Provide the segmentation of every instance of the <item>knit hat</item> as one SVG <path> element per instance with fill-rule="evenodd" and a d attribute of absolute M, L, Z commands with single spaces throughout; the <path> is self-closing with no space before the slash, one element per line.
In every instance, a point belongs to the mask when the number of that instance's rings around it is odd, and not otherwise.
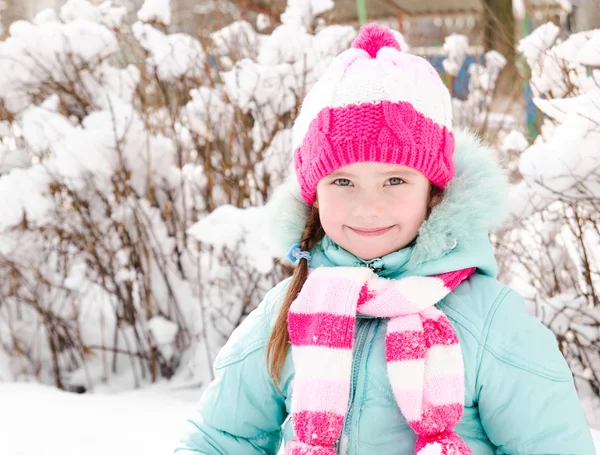
<path fill-rule="evenodd" d="M 322 178 L 341 167 L 358 162 L 378 162 L 408 166 L 422 172 L 434 186 L 444 188 L 454 175 L 455 171 L 452 157 L 455 145 L 452 130 L 452 115 L 451 96 L 435 69 L 423 58 L 402 52 L 399 44 L 389 29 L 377 24 L 371 24 L 362 28 L 351 48 L 337 56 L 326 73 L 315 85 L 307 95 L 293 129 L 294 163 L 302 197 L 309 206 L 314 202 L 317 184 Z"/>

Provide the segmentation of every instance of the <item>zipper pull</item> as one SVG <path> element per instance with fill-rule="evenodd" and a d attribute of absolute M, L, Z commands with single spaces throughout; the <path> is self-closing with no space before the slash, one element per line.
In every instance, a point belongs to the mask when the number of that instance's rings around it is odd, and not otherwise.
<path fill-rule="evenodd" d="M 366 262 L 367 267 L 371 269 L 374 273 L 378 273 L 382 271 L 384 269 L 383 262 L 381 258 L 377 258 Z"/>

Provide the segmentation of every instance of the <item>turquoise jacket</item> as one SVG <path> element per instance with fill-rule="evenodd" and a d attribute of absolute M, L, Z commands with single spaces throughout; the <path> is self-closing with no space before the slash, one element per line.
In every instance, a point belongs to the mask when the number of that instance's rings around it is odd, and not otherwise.
<path fill-rule="evenodd" d="M 500 205 L 493 205 L 496 192 L 480 187 L 483 181 L 497 190 L 501 189 L 502 179 L 489 159 L 477 157 L 475 163 L 462 165 L 460 160 L 473 151 L 486 152 L 472 137 L 457 135 L 457 174 L 442 201 L 423 226 L 415 245 L 371 261 L 363 261 L 338 246 L 326 236 L 312 251 L 311 266 L 369 266 L 382 276 L 394 279 L 412 275 L 429 275 L 469 267 L 477 267 L 477 272 L 436 305 L 450 318 L 460 341 L 465 367 L 465 407 L 463 417 L 456 430 L 472 449 L 473 455 L 512 454 L 565 454 L 594 455 L 595 451 L 569 368 L 559 350 L 554 335 L 527 312 L 523 300 L 513 291 L 496 281 L 497 266 L 486 231 L 498 215 Z M 250 455 L 276 454 L 282 443 L 294 437 L 289 417 L 293 387 L 294 369 L 292 358 L 288 355 L 281 380 L 281 392 L 277 391 L 268 373 L 264 349 L 289 283 L 286 279 L 270 291 L 261 303 L 234 332 L 214 363 L 215 379 L 203 393 L 197 412 L 188 420 L 180 442 L 174 451 L 179 455 L 205 454 Z M 387 377 L 385 355 L 386 320 L 360 316 L 357 321 L 350 402 L 338 453 L 346 455 L 391 454 L 412 455 L 416 438 L 397 406 Z M 283 213 L 279 204 L 277 212 L 281 218 Z"/>

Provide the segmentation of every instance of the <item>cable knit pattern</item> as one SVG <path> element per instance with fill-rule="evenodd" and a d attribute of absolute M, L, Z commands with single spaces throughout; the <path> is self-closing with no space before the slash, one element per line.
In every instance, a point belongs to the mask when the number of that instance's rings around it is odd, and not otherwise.
<path fill-rule="evenodd" d="M 309 205 L 313 203 L 317 184 L 323 177 L 339 168 L 356 162 L 371 161 L 409 166 L 420 171 L 435 185 L 444 188 L 454 175 L 453 159 L 454 137 L 451 131 L 452 123 L 451 97 L 435 69 L 423 58 L 402 52 L 390 30 L 376 23 L 363 28 L 350 49 L 342 53 L 333 61 L 324 77 L 311 89 L 304 102 L 293 129 L 293 141 L 295 149 L 294 165 L 303 198 Z"/>
<path fill-rule="evenodd" d="M 455 144 L 453 135 L 446 127 L 442 127 L 419 112 L 408 102 L 393 103 L 385 101 L 373 104 L 350 105 L 344 108 L 326 108 L 321 111 L 311 124 L 303 142 L 295 156 L 295 165 L 303 198 L 309 205 L 314 202 L 316 187 L 320 179 L 339 168 L 357 162 L 376 162 L 405 165 L 420 171 L 435 185 L 443 189 L 455 173 L 452 157 Z"/>
<path fill-rule="evenodd" d="M 388 376 L 398 406 L 417 437 L 415 455 L 471 455 L 471 450 L 454 430 L 462 415 L 464 404 L 464 366 L 458 338 L 448 318 L 434 306 L 438 302 L 474 272 L 473 267 L 431 277 L 409 277 L 398 280 L 387 280 L 379 277 L 368 268 L 358 267 L 325 267 L 311 270 L 302 290 L 292 305 L 288 314 L 288 328 L 292 345 L 292 356 L 296 372 L 292 400 L 292 422 L 296 437 L 286 445 L 285 455 L 335 455 L 335 443 L 340 438 L 349 401 L 350 385 L 356 315 L 363 314 L 381 318 L 389 318 L 386 337 L 386 356 Z"/>

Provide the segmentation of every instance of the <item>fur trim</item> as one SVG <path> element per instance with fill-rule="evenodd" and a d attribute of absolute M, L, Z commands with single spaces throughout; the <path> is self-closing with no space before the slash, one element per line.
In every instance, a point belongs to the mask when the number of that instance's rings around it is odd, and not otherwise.
<path fill-rule="evenodd" d="M 508 196 L 509 184 L 505 173 L 494 158 L 491 150 L 482 144 L 476 136 L 470 132 L 460 131 L 455 133 L 456 146 L 453 159 L 456 167 L 456 174 L 447 187 L 442 200 L 432 211 L 429 217 L 422 225 L 411 256 L 410 268 L 415 268 L 424 263 L 444 256 L 457 244 L 471 241 L 481 231 L 487 232 L 503 223 L 508 215 Z M 295 174 L 292 173 L 283 185 L 277 188 L 267 205 L 271 235 L 277 257 L 284 258 L 292 245 L 300 241 L 309 208 L 302 199 Z"/>
<path fill-rule="evenodd" d="M 490 148 L 484 146 L 474 134 L 467 132 L 457 132 L 454 159 L 456 170 L 455 175 L 446 188 L 443 199 L 432 211 L 429 217 L 422 225 L 410 260 L 410 266 L 414 268 L 424 263 L 441 257 L 459 243 L 469 242 L 481 231 L 489 232 L 492 228 L 499 227 L 508 217 L 508 201 L 509 183 L 505 172 L 496 161 Z"/>
<path fill-rule="evenodd" d="M 306 223 L 308 212 L 310 207 L 305 203 L 301 195 L 299 186 L 294 172 L 291 172 L 284 183 L 277 188 L 275 190 L 267 204 L 267 215 L 269 219 L 270 238 L 272 239 L 274 255 L 279 258 L 285 258 L 289 250 L 293 244 L 299 243 Z"/>

